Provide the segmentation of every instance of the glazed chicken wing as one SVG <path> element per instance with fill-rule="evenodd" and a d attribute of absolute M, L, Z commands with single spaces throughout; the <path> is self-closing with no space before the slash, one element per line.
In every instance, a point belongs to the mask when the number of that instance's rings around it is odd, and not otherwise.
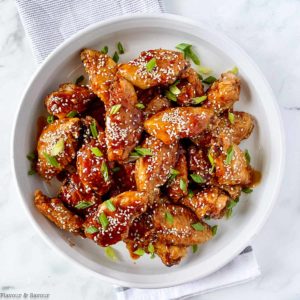
<path fill-rule="evenodd" d="M 135 171 L 135 163 L 133 162 L 129 162 L 118 166 L 115 170 L 113 176 L 115 181 L 118 185 L 119 187 L 122 192 L 130 190 L 136 190 Z"/>
<path fill-rule="evenodd" d="M 252 169 L 248 164 L 245 155 L 237 145 L 232 144 L 231 146 L 226 149 L 224 149 L 222 153 L 214 159 L 216 167 L 216 171 L 215 175 L 218 183 L 222 185 L 239 185 L 246 186 L 250 184 L 252 180 Z M 227 159 L 230 155 L 231 157 L 230 161 Z"/>
<path fill-rule="evenodd" d="M 131 61 L 126 64 L 121 64 L 118 70 L 118 74 L 130 81 L 133 85 L 138 87 L 142 89 L 147 89 L 159 85 L 165 85 L 172 84 L 176 80 L 179 75 L 189 64 L 184 58 L 183 54 L 179 52 L 170 50 L 160 49 L 155 49 L 142 52 L 139 57 Z M 150 65 L 153 61 L 153 63 L 150 67 Z"/>
<path fill-rule="evenodd" d="M 225 209 L 226 209 L 226 205 L 230 198 L 219 189 L 215 187 L 211 187 L 203 190 L 195 194 L 191 197 L 188 196 L 180 200 L 182 204 L 188 207 L 193 211 L 194 211 L 198 218 L 201 219 L 204 217 L 218 218 L 222 217 Z"/>
<path fill-rule="evenodd" d="M 81 59 L 83 63 L 85 69 L 89 77 L 91 87 L 94 93 L 105 103 L 107 103 L 109 96 L 109 89 L 117 70 L 117 65 L 110 56 L 104 54 L 99 51 L 91 49 L 84 49 L 81 53 Z"/>
<path fill-rule="evenodd" d="M 163 243 L 172 245 L 185 246 L 189 246 L 203 243 L 207 241 L 212 238 L 212 231 L 210 227 L 205 223 L 199 220 L 195 214 L 189 209 L 185 207 L 179 205 L 171 204 L 163 204 L 154 209 L 154 225 L 156 232 L 157 237 L 157 241 Z"/>
<path fill-rule="evenodd" d="M 107 110 L 106 115 L 106 127 L 105 129 L 108 155 L 108 159 L 111 161 L 117 161 L 121 162 L 127 159 L 131 151 L 138 143 L 143 129 L 142 126 L 142 111 L 135 106 L 137 103 L 137 97 L 134 88 L 130 82 L 124 79 L 116 79 L 111 86 L 109 103 L 105 106 Z"/>
<path fill-rule="evenodd" d="M 167 181 L 166 191 L 169 197 L 170 198 L 175 202 L 176 202 L 181 198 L 187 195 L 188 193 L 188 172 L 186 155 L 185 151 L 181 146 L 180 148 L 178 158 L 176 163 L 174 167 L 174 169 L 171 169 L 170 176 L 168 182 Z"/>
<path fill-rule="evenodd" d="M 195 104 L 195 102 L 193 98 L 199 97 L 204 95 L 204 89 L 201 81 L 196 71 L 192 68 L 186 68 L 188 69 L 184 70 L 179 79 L 180 80 L 178 84 L 176 85 L 180 92 L 177 96 L 177 103 L 181 106 L 189 106 Z"/>
<path fill-rule="evenodd" d="M 136 161 L 135 174 L 136 183 L 138 191 L 147 191 L 151 193 L 157 188 L 163 185 L 167 180 L 171 169 L 174 165 L 176 161 L 177 154 L 178 148 L 178 143 L 176 142 L 170 145 L 167 145 L 162 142 L 154 137 L 147 137 L 142 146 L 142 148 L 149 149 L 151 153 L 151 155 L 141 157 Z"/>
<path fill-rule="evenodd" d="M 51 179 L 59 173 L 76 157 L 76 153 L 80 131 L 80 120 L 77 118 L 66 118 L 62 119 L 59 119 L 48 125 L 44 128 L 38 140 L 37 148 L 38 156 L 37 166 L 37 170 L 40 175 L 47 180 Z"/>
<path fill-rule="evenodd" d="M 208 125 L 213 114 L 211 110 L 200 107 L 178 107 L 176 108 L 170 108 L 158 113 L 154 115 L 144 122 L 145 129 L 150 135 L 154 136 L 162 141 L 166 144 L 170 144 L 176 141 L 181 138 L 190 138 L 199 135 Z"/>
<path fill-rule="evenodd" d="M 219 114 L 220 113 L 232 107 L 235 102 L 239 100 L 240 90 L 240 79 L 236 75 L 231 72 L 227 72 L 222 74 L 221 73 L 221 78 L 213 83 L 207 92 L 207 100 L 203 103 L 202 107 L 213 109 L 215 113 Z"/>
<path fill-rule="evenodd" d="M 97 212 L 86 220 L 84 224 L 85 232 L 86 236 L 94 241 L 101 246 L 108 246 L 114 244 L 127 237 L 130 226 L 134 219 L 146 211 L 148 200 L 146 193 L 133 191 L 129 191 L 121 194 L 102 203 L 99 207 Z"/>
<path fill-rule="evenodd" d="M 187 252 L 187 247 L 183 246 L 169 245 L 159 242 L 155 242 L 154 245 L 155 252 L 161 259 L 164 264 L 169 267 L 180 263 L 181 259 L 186 256 Z"/>
<path fill-rule="evenodd" d="M 39 211 L 41 213 L 58 227 L 69 232 L 76 233 L 76 234 L 80 233 L 83 222 L 80 217 L 74 214 L 66 208 L 63 204 L 60 199 L 56 198 L 51 199 L 44 195 L 40 190 L 35 190 L 34 203 L 36 207 Z"/>
<path fill-rule="evenodd" d="M 55 116 L 59 118 L 65 118 L 68 114 L 72 112 L 81 113 L 86 110 L 89 103 L 97 98 L 96 95 L 91 92 L 87 87 L 83 86 L 79 86 L 72 83 L 66 83 L 61 85 L 60 85 L 58 90 L 48 95 L 45 100 L 45 104 L 49 113 L 50 114 Z"/>
<path fill-rule="evenodd" d="M 158 95 L 155 97 L 149 102 L 144 111 L 145 119 L 147 119 L 153 115 L 159 112 L 171 107 L 171 105 L 170 101 L 166 98 L 161 96 L 162 95 Z"/>

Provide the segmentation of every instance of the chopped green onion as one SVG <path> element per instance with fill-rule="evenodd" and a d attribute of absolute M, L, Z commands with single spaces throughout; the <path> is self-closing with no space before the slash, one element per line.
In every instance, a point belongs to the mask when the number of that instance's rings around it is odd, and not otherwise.
<path fill-rule="evenodd" d="M 227 205 L 226 217 L 229 218 L 231 217 L 233 210 L 233 206 L 234 208 L 237 204 L 237 201 L 231 200 L 230 201 Z"/>
<path fill-rule="evenodd" d="M 135 254 L 139 256 L 143 256 L 145 253 L 145 252 L 142 248 L 138 248 L 137 250 L 133 252 Z"/>
<path fill-rule="evenodd" d="M 198 57 L 194 51 L 193 51 L 191 47 L 190 47 L 186 49 L 184 53 L 185 53 L 185 56 L 191 59 L 194 63 L 194 64 L 199 65 L 200 65 L 200 61 Z"/>
<path fill-rule="evenodd" d="M 228 112 L 228 118 L 231 124 L 234 124 L 235 119 L 235 115 L 231 112 Z"/>
<path fill-rule="evenodd" d="M 128 160 L 128 162 L 133 162 L 140 158 L 141 156 L 136 152 L 134 151 L 130 153 Z"/>
<path fill-rule="evenodd" d="M 215 225 L 211 227 L 212 231 L 212 236 L 215 236 L 217 232 L 218 226 L 219 225 Z"/>
<path fill-rule="evenodd" d="M 29 161 L 34 161 L 36 158 L 36 156 L 34 152 L 30 152 L 32 153 L 28 153 L 27 156 L 26 156 Z"/>
<path fill-rule="evenodd" d="M 187 192 L 187 184 L 185 180 L 181 179 L 180 180 L 180 188 L 183 192 Z"/>
<path fill-rule="evenodd" d="M 165 219 L 169 224 L 173 224 L 174 220 L 173 215 L 168 211 L 166 211 L 165 214 Z"/>
<path fill-rule="evenodd" d="M 156 256 L 154 255 L 155 249 L 152 243 L 151 242 L 148 246 L 148 251 L 151 255 L 150 258 L 152 259 Z"/>
<path fill-rule="evenodd" d="M 124 54 L 125 50 L 124 52 L 124 48 L 121 42 L 118 42 L 117 46 L 119 53 L 120 54 Z"/>
<path fill-rule="evenodd" d="M 117 51 L 115 51 L 113 56 L 112 58 L 117 64 L 119 60 L 119 56 L 117 52 Z"/>
<path fill-rule="evenodd" d="M 194 229 L 194 230 L 199 231 L 203 231 L 204 230 L 204 226 L 199 222 L 197 223 L 195 223 L 191 225 Z"/>
<path fill-rule="evenodd" d="M 60 168 L 60 164 L 57 162 L 56 158 L 46 153 L 43 153 L 43 154 L 47 161 L 47 163 L 56 168 Z"/>
<path fill-rule="evenodd" d="M 176 46 L 175 48 L 184 52 L 185 50 L 193 46 L 191 44 L 183 43 L 182 43 L 177 45 Z"/>
<path fill-rule="evenodd" d="M 170 181 L 172 181 L 176 176 L 180 174 L 181 173 L 177 170 L 172 168 L 170 170 L 169 177 L 170 175 L 169 180 Z"/>
<path fill-rule="evenodd" d="M 236 75 L 238 74 L 239 70 L 237 66 L 235 66 L 230 72 Z"/>
<path fill-rule="evenodd" d="M 94 155 L 98 157 L 102 157 L 103 155 L 103 154 L 99 148 L 97 147 L 92 147 L 91 150 Z"/>
<path fill-rule="evenodd" d="M 59 139 L 52 149 L 50 153 L 52 156 L 56 156 L 60 153 L 64 151 L 64 139 L 62 138 L 60 139 Z"/>
<path fill-rule="evenodd" d="M 95 120 L 90 126 L 90 129 L 93 137 L 96 138 L 98 137 L 98 133 L 97 128 Z"/>
<path fill-rule="evenodd" d="M 205 182 L 205 181 L 203 177 L 197 174 L 190 174 L 190 176 L 193 180 L 195 182 L 200 184 Z"/>
<path fill-rule="evenodd" d="M 228 148 L 227 153 L 227 155 L 225 160 L 225 164 L 229 165 L 231 162 L 233 158 L 234 153 L 234 149 L 232 145 Z"/>
<path fill-rule="evenodd" d="M 170 86 L 169 90 L 172 94 L 177 95 L 179 95 L 181 92 L 179 88 L 174 84 Z"/>
<path fill-rule="evenodd" d="M 136 108 L 143 109 L 145 108 L 145 105 L 142 103 L 137 103 L 135 106 Z"/>
<path fill-rule="evenodd" d="M 103 161 L 101 167 L 101 172 L 103 176 L 105 182 L 107 182 L 109 180 L 109 176 L 107 164 L 106 165 L 105 161 Z"/>
<path fill-rule="evenodd" d="M 32 169 L 28 171 L 27 174 L 31 176 L 32 175 L 36 174 L 36 171 Z"/>
<path fill-rule="evenodd" d="M 217 80 L 214 76 L 210 76 L 206 78 L 202 81 L 204 82 L 202 83 L 211 84 Z"/>
<path fill-rule="evenodd" d="M 249 165 L 251 161 L 251 157 L 249 151 L 246 149 L 244 153 L 245 157 L 246 160 Z"/>
<path fill-rule="evenodd" d="M 197 73 L 199 79 L 202 80 L 203 80 L 203 76 L 201 74 Z"/>
<path fill-rule="evenodd" d="M 153 154 L 151 149 L 145 148 L 137 147 L 135 148 L 136 154 L 137 152 L 139 156 L 152 156 Z"/>
<path fill-rule="evenodd" d="M 212 72 L 212 69 L 207 67 L 202 66 L 201 65 L 198 69 L 200 73 L 204 74 L 208 74 Z"/>
<path fill-rule="evenodd" d="M 195 253 L 196 253 L 198 249 L 198 245 L 192 245 L 192 252 Z"/>
<path fill-rule="evenodd" d="M 108 46 L 104 46 L 100 51 L 101 53 L 106 54 L 108 53 Z"/>
<path fill-rule="evenodd" d="M 99 215 L 98 220 L 99 224 L 101 224 L 104 230 L 106 229 L 109 224 L 109 222 L 107 218 L 105 213 L 103 212 Z"/>
<path fill-rule="evenodd" d="M 113 248 L 111 246 L 107 246 L 106 248 L 105 246 L 105 254 L 107 257 L 113 261 L 116 261 L 118 259 Z"/>
<path fill-rule="evenodd" d="M 72 118 L 76 116 L 78 113 L 77 111 L 72 111 L 68 113 L 67 116 L 68 118 Z"/>
<path fill-rule="evenodd" d="M 208 158 L 211 165 L 211 167 L 209 171 L 209 173 L 213 173 L 213 172 L 215 168 L 215 163 L 214 159 L 211 154 L 211 151 L 209 151 L 208 154 Z"/>
<path fill-rule="evenodd" d="M 207 98 L 207 96 L 205 95 L 203 96 L 192 98 L 194 104 L 199 104 L 206 100 Z"/>
<path fill-rule="evenodd" d="M 52 124 L 54 121 L 54 116 L 53 115 L 49 115 L 47 118 L 47 122 L 48 124 Z"/>
<path fill-rule="evenodd" d="M 86 233 L 91 234 L 98 232 L 98 229 L 94 226 L 88 226 L 90 227 L 86 228 L 85 232 L 86 230 Z"/>
<path fill-rule="evenodd" d="M 188 196 L 190 199 L 194 196 L 194 192 L 191 190 L 189 190 L 188 195 Z"/>
<path fill-rule="evenodd" d="M 85 79 L 83 75 L 80 76 L 76 79 L 75 84 L 78 85 Z"/>
<path fill-rule="evenodd" d="M 120 171 L 120 167 L 116 166 L 118 167 L 115 167 L 112 169 L 113 173 L 116 173 Z"/>
<path fill-rule="evenodd" d="M 156 60 L 154 57 L 152 58 L 147 62 L 146 67 L 147 71 L 150 72 L 153 70 L 156 65 Z"/>
<path fill-rule="evenodd" d="M 114 205 L 110 199 L 109 199 L 105 201 L 105 204 L 108 209 L 108 210 L 112 212 L 116 210 L 115 206 Z"/>
<path fill-rule="evenodd" d="M 117 105 L 113 105 L 110 110 L 110 114 L 112 115 L 117 113 L 120 109 L 122 105 L 120 104 L 115 104 Z"/>
<path fill-rule="evenodd" d="M 75 206 L 75 208 L 80 209 L 84 209 L 89 207 L 93 205 L 93 203 L 89 201 L 82 201 L 78 202 Z"/>
<path fill-rule="evenodd" d="M 253 189 L 249 188 L 243 188 L 242 191 L 243 192 L 247 194 L 254 192 L 253 191 Z"/>
<path fill-rule="evenodd" d="M 176 95 L 175 95 L 168 90 L 168 91 L 165 92 L 165 95 L 167 98 L 168 99 L 171 101 L 177 102 L 177 100 Z"/>

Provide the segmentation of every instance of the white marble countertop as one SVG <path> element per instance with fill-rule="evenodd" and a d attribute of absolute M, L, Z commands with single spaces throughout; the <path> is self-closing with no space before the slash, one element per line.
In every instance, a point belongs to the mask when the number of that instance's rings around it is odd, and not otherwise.
<path fill-rule="evenodd" d="M 190 0 L 165 0 L 167 11 L 189 17 L 202 23 L 206 26 L 223 32 L 243 47 L 257 63 L 269 81 L 275 93 L 282 112 L 286 132 L 287 154 L 287 162 L 284 181 L 278 201 L 268 221 L 260 233 L 252 243 L 261 267 L 262 276 L 254 281 L 242 285 L 195 297 L 192 299 L 240 299 L 242 294 L 243 300 L 262 299 L 300 299 L 300 262 L 299 258 L 300 240 L 297 233 L 300 227 L 300 142 L 299 138 L 300 114 L 299 84 L 300 80 L 300 1 L 296 0 L 255 0 L 206 1 Z M 0 292 L 30 292 L 51 293 L 51 299 L 115 299 L 113 287 L 85 273 L 81 273 L 77 268 L 48 248 L 31 225 L 20 204 L 12 176 L 10 161 L 10 143 L 13 118 L 20 100 L 21 93 L 36 67 L 13 0 L 0 0 L 0 80 L 1 84 L 0 103 L 1 112 L 0 127 L 1 144 L 0 151 Z"/>

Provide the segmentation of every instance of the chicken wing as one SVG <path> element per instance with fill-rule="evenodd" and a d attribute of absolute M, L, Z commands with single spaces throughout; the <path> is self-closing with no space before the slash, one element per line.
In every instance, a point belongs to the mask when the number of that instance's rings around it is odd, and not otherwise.
<path fill-rule="evenodd" d="M 181 259 L 186 256 L 187 252 L 187 247 L 183 246 L 169 245 L 159 242 L 155 242 L 154 245 L 155 252 L 161 259 L 164 264 L 169 267 L 180 263 Z"/>
<path fill-rule="evenodd" d="M 128 158 L 129 155 L 132 150 L 138 143 L 143 129 L 142 125 L 142 111 L 135 107 L 137 100 L 136 94 L 134 88 L 130 82 L 122 78 L 114 81 L 111 87 L 110 94 L 110 99 L 107 105 L 106 120 L 106 128 L 105 128 L 108 156 L 109 161 L 117 161 L 121 162 Z"/>
<path fill-rule="evenodd" d="M 176 202 L 181 198 L 187 195 L 188 193 L 188 175 L 187 162 L 185 150 L 181 147 L 180 148 L 178 158 L 176 163 L 174 167 L 175 168 L 171 170 L 169 179 L 167 183 L 166 189 L 167 195 L 174 201 L 172 202 Z"/>
<path fill-rule="evenodd" d="M 154 115 L 144 122 L 144 128 L 150 135 L 154 136 L 162 141 L 166 144 L 170 144 L 176 141 L 181 138 L 190 138 L 199 135 L 202 131 L 206 129 L 214 113 L 211 110 L 200 107 L 178 107 L 176 108 L 170 108 L 160 112 Z"/>
<path fill-rule="evenodd" d="M 221 73 L 221 78 L 213 83 L 207 92 L 207 100 L 203 103 L 202 107 L 213 109 L 215 113 L 219 114 L 224 111 L 232 107 L 235 102 L 239 100 L 240 90 L 240 79 L 236 75 L 231 72 L 227 72 L 222 74 Z"/>
<path fill-rule="evenodd" d="M 177 154 L 178 148 L 178 143 L 176 142 L 170 145 L 167 145 L 162 142 L 154 137 L 147 137 L 142 146 L 142 147 L 150 150 L 151 155 L 144 156 L 139 158 L 136 162 L 135 173 L 135 178 L 138 191 L 144 191 L 153 192 L 157 188 L 163 185 L 167 180 L 171 169 L 174 165 L 176 161 Z"/>
<path fill-rule="evenodd" d="M 160 95 L 159 95 L 155 97 L 148 103 L 144 112 L 145 119 L 147 119 L 153 115 L 159 112 L 171 107 L 171 103 L 170 102 L 167 98 L 163 97 Z"/>
<path fill-rule="evenodd" d="M 185 207 L 179 205 L 171 204 L 164 204 L 157 207 L 154 211 L 154 225 L 157 237 L 157 241 L 163 243 L 171 245 L 184 246 L 189 246 L 206 242 L 212 237 L 212 231 L 210 227 L 205 223 L 199 220 L 195 214 L 189 209 Z"/>
<path fill-rule="evenodd" d="M 127 191 L 109 200 L 109 204 L 105 200 L 99 207 L 97 212 L 86 220 L 84 224 L 85 232 L 86 236 L 94 241 L 101 246 L 108 246 L 114 244 L 127 237 L 130 226 L 134 219 L 146 211 L 148 200 L 146 193 L 133 191 Z"/>
<path fill-rule="evenodd" d="M 195 104 L 195 100 L 192 98 L 203 96 L 204 94 L 204 89 L 201 81 L 196 71 L 192 68 L 186 68 L 188 69 L 184 70 L 179 79 L 180 80 L 178 84 L 176 85 L 180 92 L 177 96 L 177 103 L 181 106 L 189 106 Z"/>
<path fill-rule="evenodd" d="M 83 49 L 80 55 L 82 61 L 85 69 L 89 77 L 91 87 L 94 93 L 105 103 L 107 103 L 109 99 L 109 89 L 117 70 L 117 65 L 110 56 L 104 54 L 99 51 L 91 49 Z"/>
<path fill-rule="evenodd" d="M 59 119 L 48 125 L 44 128 L 38 140 L 37 148 L 38 156 L 37 166 L 37 170 L 40 175 L 47 180 L 49 180 L 62 171 L 76 156 L 79 134 L 80 136 L 80 120 L 77 118 L 67 118 L 63 119 Z"/>
<path fill-rule="evenodd" d="M 60 85 L 58 90 L 51 93 L 45 99 L 45 104 L 49 113 L 50 114 L 55 116 L 61 119 L 67 117 L 68 114 L 72 112 L 81 113 L 86 110 L 89 103 L 97 98 L 96 95 L 91 92 L 87 87 L 83 86 L 79 86 L 72 83 L 66 83 L 61 85 Z"/>
<path fill-rule="evenodd" d="M 193 195 L 192 197 L 188 196 L 181 199 L 180 203 L 188 207 L 193 211 L 194 211 L 198 218 L 201 219 L 204 217 L 218 218 L 222 217 L 225 209 L 226 209 L 226 205 L 230 198 L 219 189 L 215 187 L 211 187 L 203 190 Z"/>
<path fill-rule="evenodd" d="M 139 57 L 131 61 L 126 64 L 121 64 L 118 70 L 118 74 L 130 81 L 133 85 L 138 87 L 142 89 L 147 89 L 159 85 L 167 85 L 171 84 L 176 80 L 179 75 L 189 64 L 184 58 L 183 54 L 180 52 L 170 50 L 160 49 L 155 49 L 142 52 Z M 152 63 L 152 67 L 148 65 Z"/>
<path fill-rule="evenodd" d="M 35 190 L 34 203 L 36 207 L 39 211 L 41 213 L 58 227 L 69 232 L 76 233 L 76 234 L 80 233 L 83 221 L 80 217 L 74 214 L 66 208 L 63 204 L 60 199 L 56 198 L 51 199 L 43 194 L 40 190 Z"/>
<path fill-rule="evenodd" d="M 132 190 L 136 190 L 135 173 L 135 163 L 133 162 L 129 162 L 118 166 L 114 172 L 114 179 L 117 184 L 122 192 Z"/>

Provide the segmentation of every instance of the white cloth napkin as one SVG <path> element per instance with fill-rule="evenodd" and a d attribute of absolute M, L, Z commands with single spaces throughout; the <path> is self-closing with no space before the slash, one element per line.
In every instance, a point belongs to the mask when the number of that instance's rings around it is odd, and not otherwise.
<path fill-rule="evenodd" d="M 53 50 L 68 37 L 91 24 L 111 17 L 125 14 L 140 13 L 157 13 L 164 12 L 162 0 L 16 0 L 17 5 L 24 28 L 31 42 L 34 54 L 37 62 L 41 62 Z M 117 288 L 118 300 L 144 300 L 165 300 L 186 297 L 241 283 L 252 279 L 260 275 L 260 271 L 251 247 L 247 247 L 242 253 L 230 263 L 217 272 L 205 278 L 176 287 L 161 289 L 145 289 Z"/>

